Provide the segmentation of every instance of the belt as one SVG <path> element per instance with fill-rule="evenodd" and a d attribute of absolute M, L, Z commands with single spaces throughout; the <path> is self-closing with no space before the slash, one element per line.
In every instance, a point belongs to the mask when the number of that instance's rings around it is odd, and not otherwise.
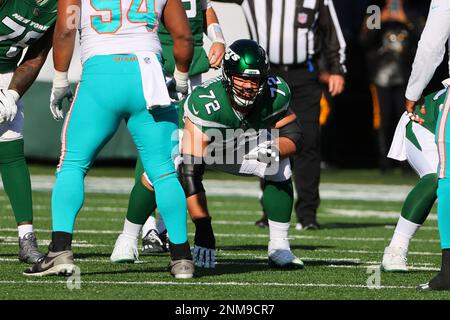
<path fill-rule="evenodd" d="M 314 64 L 311 62 L 308 61 L 303 63 L 297 64 L 278 64 L 272 63 L 270 64 L 271 68 L 272 68 L 284 71 L 285 72 L 301 69 L 309 69 L 310 73 L 314 71 Z"/>

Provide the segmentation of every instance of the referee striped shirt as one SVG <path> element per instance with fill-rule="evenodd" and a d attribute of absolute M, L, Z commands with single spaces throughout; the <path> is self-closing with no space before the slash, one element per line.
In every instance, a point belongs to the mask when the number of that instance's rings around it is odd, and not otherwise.
<path fill-rule="evenodd" d="M 346 73 L 345 62 L 345 52 L 346 44 L 340 26 L 332 0 L 213 0 L 220 2 L 236 3 L 242 6 L 252 39 L 258 42 L 266 51 L 272 64 L 294 65 L 304 63 L 317 57 L 318 53 L 323 49 L 328 66 L 328 72 L 335 74 L 342 74 Z"/>

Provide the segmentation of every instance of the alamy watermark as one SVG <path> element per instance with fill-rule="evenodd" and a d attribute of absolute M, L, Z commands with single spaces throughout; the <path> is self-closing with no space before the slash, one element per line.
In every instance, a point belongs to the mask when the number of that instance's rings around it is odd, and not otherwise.
<path fill-rule="evenodd" d="M 380 289 L 381 287 L 381 270 L 380 266 L 369 266 L 366 271 L 366 273 L 370 275 L 369 276 L 366 282 L 367 288 L 370 289 Z"/>
<path fill-rule="evenodd" d="M 377 29 L 381 29 L 381 8 L 376 5 L 372 5 L 367 8 L 366 13 L 369 15 L 366 20 L 366 25 L 367 29 L 372 30 Z"/>

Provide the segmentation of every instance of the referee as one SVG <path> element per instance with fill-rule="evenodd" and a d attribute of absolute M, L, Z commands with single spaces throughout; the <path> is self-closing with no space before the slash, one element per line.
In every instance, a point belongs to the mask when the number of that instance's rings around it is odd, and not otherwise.
<path fill-rule="evenodd" d="M 296 229 L 319 229 L 316 216 L 320 200 L 319 195 L 320 165 L 320 126 L 319 122 L 321 91 L 321 86 L 319 82 L 317 62 L 320 52 L 324 55 L 329 73 L 328 81 L 328 90 L 333 97 L 339 94 L 344 90 L 345 58 L 345 49 L 346 45 L 333 4 L 333 0 L 214 0 L 220 2 L 238 3 L 243 9 L 252 39 L 258 42 L 267 52 L 270 60 L 271 72 L 284 78 L 290 86 L 292 97 L 291 106 L 304 130 L 304 142 L 303 149 L 290 160 L 293 165 L 294 178 L 297 194 L 297 201 L 295 206 L 298 222 Z M 262 226 L 267 225 L 267 218 L 263 217 L 256 225 Z"/>

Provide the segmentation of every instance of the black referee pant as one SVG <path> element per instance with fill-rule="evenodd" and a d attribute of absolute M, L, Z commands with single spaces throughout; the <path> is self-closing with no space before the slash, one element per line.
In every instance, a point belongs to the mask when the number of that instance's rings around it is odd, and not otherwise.
<path fill-rule="evenodd" d="M 313 71 L 308 69 L 308 65 L 288 67 L 271 65 L 271 72 L 285 79 L 289 86 L 292 93 L 291 108 L 295 113 L 300 124 L 303 130 L 303 145 L 301 150 L 295 156 L 291 157 L 291 162 L 293 169 L 295 187 L 297 194 L 297 200 L 295 204 L 295 209 L 298 221 L 304 226 L 316 221 L 316 215 L 320 200 L 319 193 L 320 171 L 321 158 L 320 155 L 320 125 L 319 120 L 320 112 L 321 86 L 318 79 L 317 66 Z"/>

